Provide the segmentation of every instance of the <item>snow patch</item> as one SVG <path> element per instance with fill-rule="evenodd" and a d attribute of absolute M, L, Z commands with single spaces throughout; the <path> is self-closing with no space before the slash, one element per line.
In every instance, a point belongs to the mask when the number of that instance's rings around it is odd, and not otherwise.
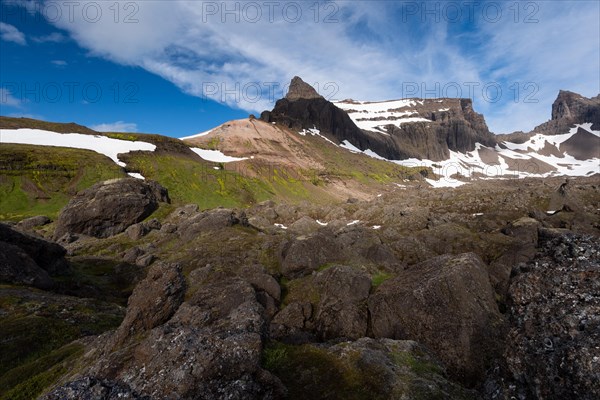
<path fill-rule="evenodd" d="M 138 173 L 128 172 L 127 174 L 132 177 L 137 179 L 144 180 L 145 180 L 145 177 L 142 175 Z"/>
<path fill-rule="evenodd" d="M 288 228 L 282 224 L 276 223 L 275 222 L 274 226 L 284 230 L 287 230 Z"/>
<path fill-rule="evenodd" d="M 379 225 L 375 225 L 371 227 L 373 228 L 371 229 L 377 230 L 381 228 L 381 226 Z"/>
<path fill-rule="evenodd" d="M 319 225 L 323 226 L 327 226 L 328 224 L 327 222 L 323 222 L 317 219 L 316 221 Z"/>
<path fill-rule="evenodd" d="M 134 151 L 154 151 L 157 147 L 153 144 L 141 141 L 130 141 L 115 139 L 100 135 L 88 135 L 76 133 L 60 133 L 36 129 L 0 129 L 0 143 L 10 143 L 73 148 L 91 150 L 104 155 L 108 157 L 121 167 L 125 167 L 125 163 L 121 162 L 118 157 L 118 154 Z"/>
<path fill-rule="evenodd" d="M 351 226 L 359 223 L 361 221 L 359 220 L 355 220 L 349 223 L 347 223 L 347 226 Z"/>
<path fill-rule="evenodd" d="M 247 157 L 236 157 L 228 156 L 217 150 L 207 150 L 193 147 L 191 150 L 198 155 L 203 159 L 207 161 L 216 162 L 226 163 L 231 162 L 242 161 L 247 159 Z"/>

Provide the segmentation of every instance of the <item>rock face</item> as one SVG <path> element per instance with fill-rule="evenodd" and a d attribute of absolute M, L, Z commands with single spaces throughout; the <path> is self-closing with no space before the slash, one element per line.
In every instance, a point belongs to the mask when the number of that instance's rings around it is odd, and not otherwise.
<path fill-rule="evenodd" d="M 480 379 L 488 361 L 499 350 L 497 340 L 499 333 L 500 317 L 485 266 L 479 257 L 471 252 L 456 256 L 444 255 L 428 260 L 405 271 L 394 278 L 384 282 L 368 300 L 372 329 L 374 337 L 381 337 L 416 340 L 425 345 L 448 366 L 450 373 L 464 383 L 471 384 Z"/>
<path fill-rule="evenodd" d="M 357 103 L 349 100 L 333 104 L 317 94 L 315 90 L 296 76 L 292 81 L 288 95 L 283 99 L 279 100 L 272 111 L 266 111 L 261 114 L 261 119 L 267 122 L 275 122 L 296 130 L 316 128 L 323 134 L 338 142 L 346 140 L 362 150 L 369 149 L 388 159 L 425 158 L 435 160 L 448 159 L 449 150 L 462 151 L 470 151 L 474 149 L 477 142 L 493 146 L 496 140 L 489 130 L 482 115 L 474 112 L 470 99 L 415 100 L 410 102 L 410 106 L 398 107 L 391 101 L 388 108 L 385 102 L 377 103 L 378 107 L 384 107 L 383 111 L 369 114 L 365 111 L 355 110 Z M 426 122 L 412 122 L 396 126 L 394 117 L 382 116 L 387 113 L 397 113 L 403 117 L 417 117 Z M 379 127 L 375 129 L 360 129 L 359 125 L 365 120 L 380 121 Z"/>
<path fill-rule="evenodd" d="M 132 178 L 126 178 L 109 181 L 97 184 L 75 195 L 61 212 L 57 221 L 54 235 L 55 241 L 68 233 L 77 233 L 102 238 L 108 237 L 123 232 L 127 227 L 144 219 L 150 215 L 158 208 L 159 202 L 170 202 L 167 190 L 156 182 L 147 182 Z"/>
<path fill-rule="evenodd" d="M 89 366 L 81 372 L 81 377 L 55 390 L 48 398 L 54 398 L 67 390 L 83 396 L 89 392 L 89 384 L 82 385 L 79 393 L 75 383 L 83 379 L 92 379 L 96 382 L 118 382 L 125 391 L 134 393 L 141 398 L 196 399 L 201 394 L 202 399 L 265 399 L 280 398 L 285 390 L 278 379 L 260 367 L 263 336 L 265 330 L 264 309 L 258 301 L 255 289 L 248 283 L 238 278 L 223 279 L 208 285 L 199 285 L 183 302 L 184 282 L 180 267 L 158 263 L 135 290 L 129 303 L 126 317 L 116 334 L 109 336 L 104 344 L 87 354 Z"/>
<path fill-rule="evenodd" d="M 288 92 L 285 97 L 287 100 L 294 101 L 300 99 L 317 99 L 322 98 L 314 88 L 310 85 L 305 82 L 299 77 L 295 76 L 291 81 Z"/>
<path fill-rule="evenodd" d="M 476 398 L 473 392 L 464 389 L 448 380 L 444 369 L 426 349 L 414 341 L 403 341 L 383 339 L 362 338 L 356 341 L 348 342 L 344 341 L 337 344 L 308 344 L 300 346 L 281 345 L 267 350 L 267 364 L 282 380 L 288 389 L 289 399 L 304 399 L 308 397 L 318 400 L 331 399 L 339 400 L 346 399 L 438 399 L 442 400 Z"/>
<path fill-rule="evenodd" d="M 516 143 L 523 143 L 532 136 L 536 134 L 553 135 L 568 133 L 570 128 L 575 124 L 592 123 L 592 130 L 600 130 L 600 95 L 591 98 L 587 98 L 576 93 L 568 91 L 560 90 L 558 95 L 552 106 L 552 111 L 550 120 L 537 126 L 529 133 L 518 132 L 511 134 L 498 136 L 499 141 L 503 140 L 512 141 Z M 584 132 L 580 135 L 585 137 L 573 140 L 584 140 L 588 146 L 576 146 L 578 151 L 591 147 L 591 143 L 597 144 L 597 138 L 586 138 Z M 570 155 L 573 150 L 573 143 L 566 145 Z M 596 149 L 595 157 L 598 157 Z"/>
<path fill-rule="evenodd" d="M 559 399 L 573 398 L 588 400 L 600 398 L 600 350 L 597 345 L 600 341 L 600 297 L 600 246 L 596 238 L 582 236 L 561 235 L 544 243 L 541 254 L 528 264 L 523 264 L 516 270 L 518 274 L 510 287 L 510 319 L 511 325 L 505 355 L 510 374 L 502 399 L 516 398 Z"/>
<path fill-rule="evenodd" d="M 54 284 L 50 276 L 68 272 L 70 267 L 65 259 L 66 250 L 59 245 L 15 230 L 8 226 L 0 223 L 0 281 L 4 282 L 24 284 L 44 289 L 49 288 Z"/>

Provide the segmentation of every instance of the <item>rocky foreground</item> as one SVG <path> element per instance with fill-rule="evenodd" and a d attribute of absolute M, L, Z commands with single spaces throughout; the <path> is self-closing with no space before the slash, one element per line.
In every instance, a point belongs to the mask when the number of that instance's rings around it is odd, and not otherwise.
<path fill-rule="evenodd" d="M 250 208 L 201 210 L 195 205 L 172 205 L 165 189 L 156 184 L 132 179 L 108 180 L 76 195 L 54 223 L 45 218 L 29 219 L 13 225 L 0 224 L 0 323 L 2 330 L 1 398 L 88 399 L 459 399 L 600 399 L 600 209 L 600 180 L 596 177 L 571 179 L 565 186 L 563 179 L 482 181 L 454 189 L 430 189 L 411 183 L 368 201 L 351 200 L 332 206 L 293 205 L 264 202 Z M 34 339 L 23 331 L 25 327 L 48 327 L 46 336 Z"/>

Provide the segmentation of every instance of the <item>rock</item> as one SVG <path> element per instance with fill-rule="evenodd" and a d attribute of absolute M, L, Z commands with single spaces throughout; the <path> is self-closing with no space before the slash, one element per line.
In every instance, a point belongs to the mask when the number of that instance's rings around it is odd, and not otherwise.
<path fill-rule="evenodd" d="M 173 264 L 157 263 L 150 269 L 146 278 L 137 285 L 129 298 L 126 316 L 115 335 L 116 344 L 120 344 L 137 333 L 149 330 L 167 321 L 182 303 L 185 292 L 185 282 L 180 265 Z"/>
<path fill-rule="evenodd" d="M 511 328 L 508 337 L 505 355 L 508 371 L 502 399 L 519 398 L 562 399 L 573 398 L 588 400 L 600 398 L 600 349 L 598 345 L 600 341 L 600 274 L 600 246 L 596 237 L 558 234 L 544 241 L 540 254 L 517 270 L 518 275 L 513 279 L 509 291 L 509 318 Z"/>
<path fill-rule="evenodd" d="M 27 231 L 37 227 L 43 226 L 49 224 L 51 221 L 49 217 L 43 216 L 34 216 L 20 221 L 16 226 L 19 229 L 25 230 Z"/>
<path fill-rule="evenodd" d="M 445 399 L 476 399 L 475 393 L 464 389 L 447 378 L 443 367 L 424 347 L 413 341 L 401 341 L 386 339 L 363 338 L 352 342 L 342 342 L 334 345 L 324 344 L 306 344 L 301 346 L 283 345 L 276 345 L 266 350 L 267 364 L 274 373 L 280 377 L 288 389 L 290 398 L 295 399 L 306 398 L 308 392 L 313 399 Z"/>
<path fill-rule="evenodd" d="M 0 282 L 4 283 L 21 284 L 36 287 L 42 289 L 50 289 L 54 284 L 54 282 L 47 272 L 38 266 L 32 258 L 20 248 L 14 245 L 0 241 Z"/>
<path fill-rule="evenodd" d="M 88 365 L 81 371 L 81 375 L 103 381 L 107 379 L 120 382 L 141 396 L 159 399 L 197 399 L 200 393 L 202 399 L 213 400 L 226 398 L 235 399 L 276 399 L 284 397 L 285 389 L 278 379 L 260 367 L 262 344 L 262 335 L 265 329 L 264 310 L 257 300 L 255 291 L 250 284 L 238 278 L 231 278 L 205 285 L 195 286 L 194 292 L 180 305 L 183 295 L 182 285 L 184 280 L 180 269 L 172 266 L 165 270 L 154 266 L 148 276 L 132 294 L 125 319 L 114 337 L 107 340 L 109 346 L 92 349 L 85 355 Z"/>
<path fill-rule="evenodd" d="M 137 265 L 141 267 L 147 267 L 153 263 L 156 259 L 156 257 L 152 254 L 144 254 L 136 258 L 135 263 Z"/>
<path fill-rule="evenodd" d="M 160 229 L 161 234 L 162 233 L 171 234 L 176 232 L 178 228 L 176 224 L 168 223 L 164 223 Z"/>
<path fill-rule="evenodd" d="M 182 221 L 178 225 L 178 233 L 183 240 L 190 240 L 202 233 L 208 231 L 216 230 L 235 225 L 244 223 L 248 226 L 248 221 L 245 217 L 245 213 L 241 213 L 239 217 L 235 211 L 231 209 L 220 208 L 193 214 L 188 218 Z"/>
<path fill-rule="evenodd" d="M 58 275 L 70 271 L 70 267 L 65 259 L 66 251 L 63 247 L 55 243 L 17 231 L 5 224 L 0 223 L 0 242 L 15 246 L 19 248 L 36 263 L 38 267 L 44 270 L 50 275 Z"/>
<path fill-rule="evenodd" d="M 294 344 L 307 343 L 316 339 L 312 331 L 313 325 L 311 321 L 313 314 L 313 308 L 310 302 L 292 302 L 275 315 L 270 326 L 270 334 L 271 338 Z"/>
<path fill-rule="evenodd" d="M 342 338 L 357 339 L 367 335 L 368 317 L 367 300 L 371 286 L 371 279 L 366 273 L 359 271 L 354 268 L 345 266 L 333 266 L 317 274 L 313 282 L 318 288 L 320 299 L 315 317 L 315 329 L 318 337 L 323 340 Z"/>
<path fill-rule="evenodd" d="M 501 350 L 500 339 L 501 320 L 485 266 L 479 257 L 472 253 L 467 253 L 456 256 L 446 255 L 433 258 L 400 273 L 395 277 L 382 283 L 368 300 L 373 336 L 379 338 L 409 339 L 418 341 L 428 347 L 449 369 L 454 377 L 469 385 L 474 384 L 480 380 L 490 360 Z"/>
<path fill-rule="evenodd" d="M 307 216 L 304 216 L 297 220 L 288 227 L 290 231 L 302 235 L 307 235 L 312 233 L 319 229 L 320 225 L 313 219 Z"/>
<path fill-rule="evenodd" d="M 285 277 L 289 279 L 305 275 L 310 273 L 326 263 L 333 261 L 340 257 L 339 252 L 340 250 L 338 245 L 330 234 L 319 232 L 308 237 L 300 237 L 293 239 L 284 246 L 281 253 L 282 259 L 282 272 Z"/>
<path fill-rule="evenodd" d="M 125 231 L 126 234 L 133 240 L 138 240 L 145 236 L 149 231 L 145 225 L 141 223 L 137 223 L 128 227 Z"/>
<path fill-rule="evenodd" d="M 291 101 L 302 99 L 317 99 L 322 98 L 314 88 L 310 85 L 306 83 L 299 77 L 295 76 L 291 81 L 288 91 L 285 98 Z"/>
<path fill-rule="evenodd" d="M 61 212 L 57 220 L 54 238 L 60 238 L 66 233 L 78 233 L 101 238 L 105 238 L 123 232 L 127 227 L 143 220 L 158 208 L 159 202 L 170 202 L 165 189 L 157 183 L 130 178 L 107 181 L 97 184 L 75 195 Z"/>
<path fill-rule="evenodd" d="M 119 382 L 106 379 L 98 379 L 91 377 L 84 377 L 60 387 L 41 397 L 41 400 L 118 400 L 122 399 L 143 400 L 150 400 L 149 396 L 141 396 L 125 384 Z"/>

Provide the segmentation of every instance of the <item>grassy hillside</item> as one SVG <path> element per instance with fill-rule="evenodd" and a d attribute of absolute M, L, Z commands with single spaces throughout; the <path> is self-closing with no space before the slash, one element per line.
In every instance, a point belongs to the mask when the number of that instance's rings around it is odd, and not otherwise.
<path fill-rule="evenodd" d="M 188 144 L 174 138 L 151 134 L 110 132 L 102 134 L 115 139 L 150 142 L 158 146 L 154 152 L 139 151 L 121 155 L 121 160 L 128 164 L 125 170 L 106 157 L 92 151 L 67 148 L 0 143 L 0 220 L 17 220 L 36 215 L 46 215 L 54 219 L 74 194 L 100 181 L 127 176 L 125 172 L 139 172 L 148 179 L 156 180 L 168 189 L 174 204 L 196 203 L 203 209 L 218 207 L 245 207 L 269 199 L 291 202 L 307 201 L 325 203 L 361 195 L 379 193 L 385 186 L 403 179 L 418 177 L 420 169 L 407 168 L 349 152 L 343 149 L 324 143 L 321 138 L 307 136 L 295 146 L 306 158 L 318 160 L 318 168 L 283 162 L 273 162 L 259 157 L 226 165 L 204 161 L 191 151 Z M 66 133 L 75 132 L 98 135 L 99 133 L 79 125 L 47 122 L 24 118 L 0 117 L 0 129 L 34 128 Z"/>
<path fill-rule="evenodd" d="M 123 170 L 108 158 L 95 152 L 86 150 L 41 146 L 1 143 L 0 148 L 0 220 L 17 220 L 36 215 L 46 215 L 50 217 L 55 217 L 59 211 L 76 192 L 87 188 L 100 181 L 127 176 Z"/>

